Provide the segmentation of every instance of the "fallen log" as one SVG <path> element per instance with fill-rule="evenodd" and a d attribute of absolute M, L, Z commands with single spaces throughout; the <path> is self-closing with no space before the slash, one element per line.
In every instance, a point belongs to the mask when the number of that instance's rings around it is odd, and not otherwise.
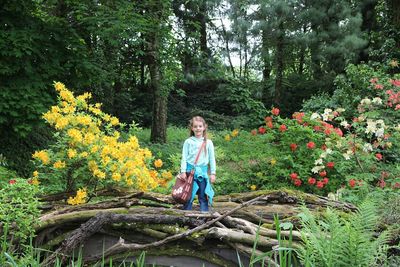
<path fill-rule="evenodd" d="M 274 220 L 274 216 L 278 215 L 281 221 L 290 222 L 294 225 L 293 232 L 281 231 L 281 237 L 288 238 L 290 234 L 295 242 L 300 239 L 297 216 L 300 211 L 300 206 L 305 205 L 311 209 L 318 211 L 327 207 L 333 207 L 347 212 L 356 210 L 355 206 L 337 201 L 331 201 L 326 198 L 299 192 L 287 191 L 253 191 L 255 192 L 216 197 L 212 211 L 208 213 L 202 213 L 195 210 L 191 211 L 182 211 L 180 205 L 176 205 L 170 196 L 153 193 L 133 192 L 96 203 L 77 206 L 65 206 L 58 204 L 49 204 L 44 212 L 36 229 L 37 233 L 36 244 L 56 251 L 47 256 L 42 265 L 51 266 L 57 260 L 64 263 L 73 252 L 80 248 L 85 249 L 94 237 L 102 239 L 107 238 L 113 241 L 100 251 L 86 251 L 83 256 L 85 264 L 92 264 L 101 260 L 106 261 L 119 259 L 123 261 L 133 254 L 137 256 L 139 251 L 150 251 L 154 254 L 167 251 L 165 247 L 175 247 L 178 251 L 182 245 L 190 246 L 194 244 L 203 247 L 202 257 L 217 265 L 235 266 L 235 262 L 218 254 L 222 247 L 228 247 L 250 258 L 251 254 L 262 255 L 261 251 L 268 251 L 279 244 L 276 235 Z M 265 260 L 274 266 L 274 260 L 267 258 Z M 220 245 L 207 245 L 212 241 Z M 213 250 L 214 257 L 210 257 L 209 253 Z M 257 248 L 252 247 L 257 239 Z M 59 236 L 65 236 L 64 240 Z M 48 210 L 49 205 L 53 207 Z"/>

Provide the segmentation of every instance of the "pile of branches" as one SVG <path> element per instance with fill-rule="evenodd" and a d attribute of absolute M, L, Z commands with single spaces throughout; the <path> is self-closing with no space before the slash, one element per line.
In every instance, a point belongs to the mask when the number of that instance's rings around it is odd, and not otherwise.
<path fill-rule="evenodd" d="M 297 230 L 299 226 L 297 215 L 300 211 L 300 206 L 305 205 L 311 210 L 320 210 L 330 206 L 348 212 L 356 210 L 355 206 L 323 197 L 292 191 L 256 191 L 248 193 L 235 194 L 216 197 L 212 210 L 206 213 L 198 211 L 196 205 L 193 211 L 185 211 L 168 196 L 154 193 L 137 192 L 121 196 L 115 196 L 111 199 L 93 204 L 88 204 L 72 207 L 53 203 L 49 204 L 41 217 L 37 230 L 36 245 L 54 251 L 44 257 L 43 266 L 53 266 L 55 262 L 67 262 L 72 254 L 79 249 L 85 248 L 91 238 L 101 235 L 114 236 L 114 241 L 106 245 L 102 250 L 83 253 L 83 260 L 88 266 L 97 262 L 113 260 L 124 260 L 130 255 L 137 255 L 144 251 L 148 251 L 157 256 L 162 254 L 171 256 L 186 255 L 203 259 L 208 262 L 218 266 L 238 266 L 232 259 L 227 259 L 217 252 L 224 248 L 229 248 L 244 255 L 260 255 L 264 252 L 276 249 L 279 243 L 273 217 L 278 215 L 281 222 L 291 222 L 294 226 L 294 230 L 290 233 L 286 231 L 281 231 L 281 236 L 287 237 L 291 234 L 295 247 L 300 239 L 300 234 Z M 273 258 L 264 258 L 273 266 L 277 264 Z M 193 247 L 194 252 L 190 252 L 189 247 Z M 256 241 L 257 249 L 252 248 Z"/>

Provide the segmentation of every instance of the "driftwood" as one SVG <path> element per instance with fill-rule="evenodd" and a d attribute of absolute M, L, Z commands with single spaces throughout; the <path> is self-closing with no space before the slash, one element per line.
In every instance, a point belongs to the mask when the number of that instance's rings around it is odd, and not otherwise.
<path fill-rule="evenodd" d="M 299 227 L 297 217 L 300 205 L 305 205 L 312 210 L 319 211 L 329 206 L 348 212 L 357 209 L 352 205 L 305 193 L 289 191 L 255 191 L 250 193 L 236 194 L 216 197 L 212 211 L 205 213 L 195 211 L 182 211 L 180 205 L 175 204 L 170 196 L 153 193 L 133 192 L 125 195 L 116 193 L 112 199 L 93 204 L 87 204 L 79 206 L 70 206 L 47 203 L 45 210 L 36 229 L 37 233 L 36 245 L 55 251 L 44 259 L 42 266 L 53 266 L 56 260 L 63 262 L 67 261 L 71 254 L 78 249 L 87 247 L 94 237 L 103 238 L 107 236 L 113 240 L 100 251 L 94 251 L 84 252 L 84 262 L 89 265 L 102 261 L 107 261 L 112 258 L 114 262 L 120 260 L 128 259 L 129 255 L 137 255 L 142 251 L 147 251 L 153 255 L 183 255 L 201 258 L 215 266 L 238 266 L 230 259 L 226 259 L 215 251 L 226 249 L 237 251 L 246 256 L 259 255 L 266 251 L 270 251 L 280 245 L 275 233 L 274 216 L 278 214 L 280 221 L 289 221 L 295 226 L 291 234 L 296 247 L 300 239 Z M 277 265 L 272 258 L 264 257 L 273 267 Z M 190 249 L 183 250 L 183 248 L 193 246 L 196 253 L 189 254 Z M 281 231 L 281 236 L 288 238 L 290 233 L 286 231 Z M 256 241 L 257 246 L 253 247 Z"/>

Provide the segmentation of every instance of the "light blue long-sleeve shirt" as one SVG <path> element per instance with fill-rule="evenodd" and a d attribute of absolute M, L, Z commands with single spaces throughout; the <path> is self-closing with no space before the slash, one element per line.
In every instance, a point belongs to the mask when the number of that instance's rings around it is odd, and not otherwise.
<path fill-rule="evenodd" d="M 193 165 L 198 152 L 205 138 L 196 138 L 194 135 L 186 139 L 183 145 L 182 153 L 181 166 L 181 173 L 187 171 L 187 163 Z M 214 146 L 211 140 L 207 139 L 206 148 L 206 154 L 203 149 L 196 164 L 198 166 L 207 166 L 209 163 L 211 174 L 216 174 L 216 163 L 215 159 Z"/>

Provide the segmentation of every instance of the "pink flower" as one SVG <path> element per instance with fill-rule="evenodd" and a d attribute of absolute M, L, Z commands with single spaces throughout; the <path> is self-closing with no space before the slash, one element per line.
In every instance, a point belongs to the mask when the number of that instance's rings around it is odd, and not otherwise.
<path fill-rule="evenodd" d="M 322 181 L 318 181 L 316 185 L 318 189 L 319 188 L 323 188 L 324 187 L 324 183 Z"/>
<path fill-rule="evenodd" d="M 16 180 L 15 179 L 11 179 L 11 181 L 10 179 L 8 183 L 11 185 L 16 183 Z"/>
<path fill-rule="evenodd" d="M 378 186 L 382 188 L 384 188 L 386 186 L 386 182 L 382 179 L 378 182 Z"/>
<path fill-rule="evenodd" d="M 375 156 L 377 160 L 382 160 L 383 157 L 381 153 L 376 153 Z"/>
<path fill-rule="evenodd" d="M 302 181 L 300 179 L 296 179 L 295 181 L 294 179 L 294 185 L 298 187 L 302 184 Z"/>
<path fill-rule="evenodd" d="M 325 179 L 324 177 L 322 181 L 325 185 L 328 184 L 329 180 L 326 176 Z"/>
<path fill-rule="evenodd" d="M 263 127 L 259 127 L 258 130 L 258 131 L 260 134 L 264 134 L 266 131 L 267 130 Z"/>
<path fill-rule="evenodd" d="M 278 116 L 280 112 L 280 110 L 279 109 L 274 107 L 271 111 L 272 114 L 276 116 Z"/>
<path fill-rule="evenodd" d="M 290 148 L 292 151 L 293 153 L 297 148 L 297 144 L 293 143 L 291 145 L 290 143 Z"/>
<path fill-rule="evenodd" d="M 273 128 L 273 124 L 272 121 L 270 121 L 266 123 L 267 127 L 271 129 Z"/>
<path fill-rule="evenodd" d="M 391 84 L 395 86 L 400 87 L 400 80 L 390 80 Z"/>
<path fill-rule="evenodd" d="M 333 169 L 335 164 L 333 163 L 335 162 L 327 162 L 326 167 L 332 169 Z"/>
<path fill-rule="evenodd" d="M 279 129 L 282 133 L 283 132 L 287 130 L 287 126 L 283 124 L 283 125 L 280 126 Z"/>
<path fill-rule="evenodd" d="M 314 149 L 315 147 L 315 143 L 311 141 L 307 143 L 307 148 L 310 149 Z"/>
<path fill-rule="evenodd" d="M 316 183 L 316 179 L 312 177 L 309 177 L 308 182 L 310 185 L 314 185 Z"/>
<path fill-rule="evenodd" d="M 370 82 L 375 84 L 378 80 L 378 78 L 374 78 L 370 79 Z"/>
<path fill-rule="evenodd" d="M 376 84 L 375 87 L 375 89 L 379 89 L 379 90 L 384 88 L 384 86 L 380 84 Z"/>
<path fill-rule="evenodd" d="M 253 136 L 257 135 L 257 130 L 255 129 L 254 128 L 251 132 L 251 133 Z"/>
<path fill-rule="evenodd" d="M 296 173 L 292 173 L 291 172 L 290 177 L 292 180 L 296 180 L 298 178 L 298 174 Z"/>

